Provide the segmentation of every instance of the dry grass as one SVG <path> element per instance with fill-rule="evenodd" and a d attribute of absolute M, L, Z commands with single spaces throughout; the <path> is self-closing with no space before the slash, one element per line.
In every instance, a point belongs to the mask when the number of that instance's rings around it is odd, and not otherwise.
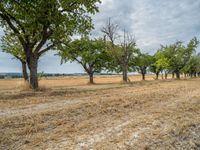
<path fill-rule="evenodd" d="M 88 77 L 86 76 L 81 77 L 77 76 L 73 76 L 69 77 L 59 77 L 43 78 L 40 82 L 40 86 L 44 86 L 47 88 L 54 88 L 59 87 L 57 88 L 65 87 L 78 86 L 87 85 L 88 81 Z M 26 88 L 26 83 L 24 86 L 24 81 L 19 79 L 11 79 L 7 80 L 0 80 L 0 90 L 9 90 L 15 88 L 19 89 L 20 88 L 25 86 L 25 90 Z M 117 84 L 121 82 L 122 81 L 121 76 L 117 75 L 112 75 L 114 76 L 95 76 L 94 79 L 95 83 L 98 84 L 112 84 L 116 83 Z M 141 81 L 141 75 L 130 75 L 129 78 L 130 81 L 133 82 L 137 81 Z M 154 75 L 148 75 L 146 78 L 147 81 L 152 80 L 154 80 Z"/>
<path fill-rule="evenodd" d="M 41 85 L 46 85 L 45 90 L 35 92 L 18 89 L 14 89 L 14 85 L 1 87 L 0 92 L 0 143 L 1 149 L 77 149 L 81 149 L 85 150 L 90 149 L 109 150 L 114 149 L 128 149 L 132 150 L 145 149 L 200 149 L 200 96 L 199 79 L 186 80 L 148 81 L 136 82 L 129 84 L 119 84 L 121 78 L 115 76 L 113 77 L 96 77 L 97 85 L 83 85 L 87 83 L 86 77 L 75 77 L 72 79 L 67 78 L 61 79 L 47 79 L 41 81 Z M 132 81 L 137 81 L 140 77 L 132 77 Z M 5 82 L 7 83 L 12 81 L 1 81 L 0 83 Z M 16 79 L 11 82 L 19 82 Z M 149 80 L 153 77 L 150 75 Z"/>

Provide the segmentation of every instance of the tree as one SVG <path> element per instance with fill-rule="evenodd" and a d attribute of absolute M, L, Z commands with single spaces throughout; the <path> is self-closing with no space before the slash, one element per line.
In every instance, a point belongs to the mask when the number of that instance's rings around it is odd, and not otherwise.
<path fill-rule="evenodd" d="M 193 55 L 188 62 L 184 67 L 182 70 L 184 74 L 189 74 L 191 78 L 192 77 L 197 77 L 198 74 L 199 76 L 200 68 L 200 57 L 197 55 Z"/>
<path fill-rule="evenodd" d="M 28 75 L 27 70 L 26 59 L 25 54 L 23 50 L 23 48 L 20 43 L 16 37 L 12 36 L 12 34 L 7 33 L 3 36 L 2 41 L 2 47 L 1 45 L 3 52 L 5 52 L 14 56 L 14 58 L 15 58 L 21 62 L 22 66 L 22 74 L 25 81 L 28 82 Z"/>
<path fill-rule="evenodd" d="M 198 41 L 196 38 L 192 38 L 189 43 L 185 47 L 181 41 L 177 41 L 177 42 L 168 46 L 162 46 L 162 47 L 164 50 L 164 54 L 167 59 L 168 59 L 170 68 L 171 68 L 172 72 L 174 72 L 176 74 L 176 78 L 179 79 L 180 79 L 180 75 L 181 71 L 188 62 L 192 56 L 192 55 L 195 51 L 199 42 Z"/>
<path fill-rule="evenodd" d="M 38 79 L 37 74 L 38 60 L 43 54 L 51 49 L 55 49 L 61 42 L 62 44 L 62 39 L 70 38 L 73 34 L 78 33 L 84 33 L 92 28 L 91 18 L 89 15 L 97 12 L 98 10 L 96 3 L 101 1 L 99 0 L 88 0 L 90 1 L 82 0 L 50 0 L 46 1 L 38 0 L 31 1 L 25 0 L 5 0 L 0 2 L 0 22 L 1 26 L 7 30 L 11 30 L 13 35 L 18 38 L 23 48 L 26 57 L 26 61 L 30 72 L 30 87 L 34 89 L 38 89 Z"/>
<path fill-rule="evenodd" d="M 134 61 L 134 70 L 138 71 L 142 76 L 142 80 L 145 80 L 145 76 L 147 72 L 148 67 L 150 67 L 153 61 L 152 56 L 147 53 L 139 53 L 139 54 Z"/>
<path fill-rule="evenodd" d="M 105 51 L 105 44 L 103 40 L 99 39 L 91 40 L 87 37 L 84 37 L 79 40 L 75 40 L 67 45 L 68 46 L 63 47 L 59 54 L 60 55 L 62 59 L 60 60 L 63 62 L 70 61 L 75 61 L 80 64 L 84 68 L 85 72 L 89 75 L 89 82 L 90 84 L 94 84 L 93 78 L 94 74 L 95 73 L 100 73 L 104 67 L 105 61 L 106 52 Z"/>
<path fill-rule="evenodd" d="M 102 29 L 102 31 L 109 40 L 107 43 L 108 46 L 107 47 L 110 52 L 111 56 L 113 59 L 113 60 L 110 66 L 108 67 L 114 69 L 114 67 L 116 72 L 121 71 L 123 76 L 123 82 L 127 83 L 128 81 L 128 70 L 130 69 L 131 65 L 131 61 L 135 56 L 137 54 L 138 50 L 136 47 L 136 43 L 134 38 L 128 34 L 124 29 L 123 33 L 123 37 L 121 41 L 122 41 L 117 44 L 115 43 L 117 38 L 121 37 L 119 36 L 118 35 L 118 25 L 113 23 L 111 23 L 110 18 L 108 22 Z M 112 66 L 114 65 L 115 67 Z"/>
<path fill-rule="evenodd" d="M 197 70 L 198 66 L 199 56 L 194 54 L 199 43 L 199 42 L 195 36 L 194 38 L 190 40 L 190 41 L 187 45 L 186 50 L 185 48 L 185 53 L 183 55 L 184 62 L 184 66 L 181 70 L 181 73 L 182 71 L 185 75 L 186 77 L 186 74 L 185 73 L 189 71 L 190 76 L 195 75 L 196 77 L 196 74 L 194 72 L 196 72 L 198 69 Z M 191 70 L 195 71 L 192 73 Z M 195 68 L 197 69 L 194 69 Z"/>
<path fill-rule="evenodd" d="M 163 78 L 163 71 L 165 75 L 165 79 L 167 79 L 168 74 L 170 71 L 169 59 L 166 57 L 164 52 L 163 49 L 161 49 L 157 51 L 154 57 L 155 57 L 155 64 L 154 64 L 158 71 L 162 73 L 162 80 Z M 158 79 L 158 75 L 157 78 L 155 79 Z"/>
<path fill-rule="evenodd" d="M 159 79 L 159 75 L 161 71 L 161 69 L 157 64 L 156 66 L 156 61 L 155 54 L 152 58 L 153 62 L 150 66 L 150 70 L 153 74 L 154 72 L 156 76 L 155 80 L 158 80 Z"/>

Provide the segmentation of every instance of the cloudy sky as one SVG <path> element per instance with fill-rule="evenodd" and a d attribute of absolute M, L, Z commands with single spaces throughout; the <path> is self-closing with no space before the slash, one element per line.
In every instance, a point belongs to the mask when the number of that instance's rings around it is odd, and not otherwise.
<path fill-rule="evenodd" d="M 182 1 L 174 0 L 102 0 L 102 2 L 99 6 L 101 11 L 93 17 L 95 27 L 95 31 L 92 32 L 96 35 L 102 36 L 100 31 L 101 27 L 105 24 L 108 18 L 112 18 L 113 21 L 119 24 L 120 28 L 125 29 L 130 33 L 136 37 L 137 45 L 142 51 L 146 52 L 153 53 L 159 48 L 160 44 L 169 44 L 174 42 L 178 40 L 184 41 L 186 43 L 195 36 L 200 40 L 200 0 L 180 0 Z M 53 55 L 53 52 L 50 52 L 41 58 L 39 65 L 39 71 L 43 71 L 47 73 L 79 73 L 84 71 L 78 64 L 74 63 L 72 64 L 68 63 L 61 66 L 59 57 Z M 10 55 L 0 52 L 0 72 L 20 72 L 21 68 L 20 63 L 16 60 L 12 59 Z M 0 36 L 4 35 L 3 34 L 2 29 L 0 29 Z M 200 46 L 198 50 L 200 53 Z"/>

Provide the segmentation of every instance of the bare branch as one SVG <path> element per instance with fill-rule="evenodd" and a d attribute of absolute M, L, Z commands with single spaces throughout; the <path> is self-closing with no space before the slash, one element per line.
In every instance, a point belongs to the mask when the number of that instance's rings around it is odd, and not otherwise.
<path fill-rule="evenodd" d="M 106 26 L 102 28 L 101 31 L 106 34 L 106 37 L 107 35 L 112 44 L 113 47 L 114 45 L 114 43 L 117 38 L 117 34 L 118 26 L 117 24 L 111 23 L 111 20 L 110 17 L 106 25 L 104 25 Z"/>

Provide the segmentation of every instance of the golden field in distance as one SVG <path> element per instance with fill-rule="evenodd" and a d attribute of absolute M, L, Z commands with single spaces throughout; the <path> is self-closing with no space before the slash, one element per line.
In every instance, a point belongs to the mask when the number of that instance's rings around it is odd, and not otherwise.
<path fill-rule="evenodd" d="M 62 87 L 79 86 L 87 85 L 88 83 L 88 76 L 68 76 L 66 77 L 52 77 L 42 78 L 39 82 L 40 86 L 50 88 Z M 94 82 L 97 84 L 118 84 L 122 82 L 122 78 L 121 75 L 112 75 L 106 76 L 108 75 L 104 75 L 98 76 L 98 75 L 94 77 Z M 18 89 L 23 87 L 24 85 L 24 83 L 22 79 L 4 79 L 0 80 L 0 90 L 13 89 L 18 88 Z M 141 81 L 142 79 L 141 75 L 130 75 L 129 78 L 130 82 L 134 82 Z M 156 75 L 147 75 L 146 78 L 147 81 L 152 80 L 154 80 L 155 76 Z M 171 75 L 169 75 L 169 80 L 171 77 Z M 161 80 L 161 77 L 160 78 Z"/>

